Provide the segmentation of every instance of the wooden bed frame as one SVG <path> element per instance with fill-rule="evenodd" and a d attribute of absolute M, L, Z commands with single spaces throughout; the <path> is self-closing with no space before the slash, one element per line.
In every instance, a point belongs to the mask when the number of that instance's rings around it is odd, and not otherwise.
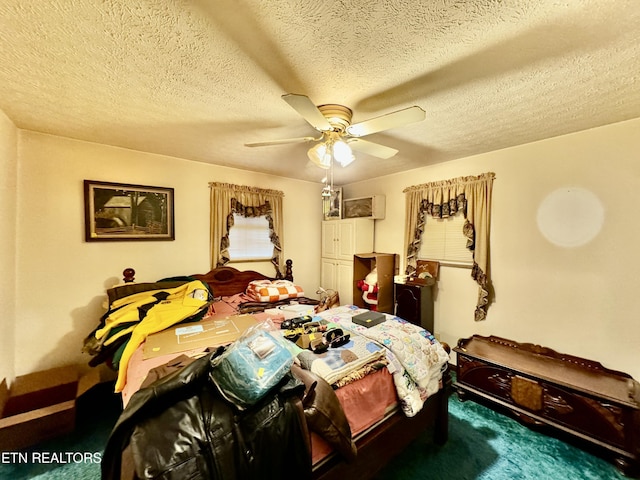
<path fill-rule="evenodd" d="M 370 479 L 392 459 L 423 433 L 430 428 L 435 443 L 439 445 L 446 443 L 448 436 L 448 397 L 451 391 L 451 381 L 448 367 L 442 378 L 443 387 L 426 401 L 424 407 L 416 416 L 408 418 L 399 409 L 355 438 L 358 453 L 355 461 L 348 463 L 335 453 L 325 458 L 313 467 L 313 480 L 340 480 L 347 478 Z M 194 274 L 189 276 L 207 283 L 212 289 L 216 297 L 233 295 L 244 292 L 248 283 L 254 280 L 274 279 L 254 271 L 240 271 L 232 267 L 220 267 L 203 274 Z M 293 281 L 292 261 L 287 259 L 285 279 Z M 444 344 L 445 350 L 449 353 L 449 346 Z"/>
<path fill-rule="evenodd" d="M 189 276 L 208 284 L 216 297 L 225 296 L 229 296 L 244 292 L 247 286 L 251 281 L 258 280 L 276 280 L 253 270 L 240 271 L 232 267 L 225 267 L 219 267 L 204 274 L 194 274 Z M 283 279 L 293 281 L 292 264 L 292 260 L 286 260 L 286 270 Z"/>

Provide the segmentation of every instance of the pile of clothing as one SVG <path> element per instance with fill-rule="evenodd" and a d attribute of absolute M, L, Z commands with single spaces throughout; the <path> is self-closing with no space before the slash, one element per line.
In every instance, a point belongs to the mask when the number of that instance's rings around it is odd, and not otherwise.
<path fill-rule="evenodd" d="M 113 368 L 119 371 L 115 391 L 120 392 L 125 385 L 128 362 L 137 347 L 143 343 L 149 334 L 156 333 L 179 323 L 200 320 L 207 312 L 213 300 L 213 294 L 206 283 L 188 278 L 163 280 L 153 283 L 134 283 L 121 285 L 108 290 L 108 309 L 100 320 L 99 324 L 84 340 L 83 351 L 93 356 L 89 364 L 95 366 L 107 362 Z"/>

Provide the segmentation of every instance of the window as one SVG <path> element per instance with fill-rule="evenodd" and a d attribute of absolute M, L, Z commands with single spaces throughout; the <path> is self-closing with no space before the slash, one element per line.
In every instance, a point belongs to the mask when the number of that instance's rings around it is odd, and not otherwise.
<path fill-rule="evenodd" d="M 245 217 L 234 213 L 234 225 L 229 231 L 229 257 L 232 262 L 260 260 L 271 260 L 273 253 L 273 245 L 270 239 L 269 223 L 266 216 L 252 217 Z"/>
<path fill-rule="evenodd" d="M 467 239 L 463 233 L 463 227 L 465 223 L 465 219 L 463 213 L 456 213 L 458 214 L 443 218 L 436 218 L 429 216 L 426 220 L 419 252 L 417 256 L 421 259 L 436 260 L 445 265 L 464 266 L 473 266 L 473 256 L 471 251 L 466 247 Z"/>
<path fill-rule="evenodd" d="M 416 269 L 423 241 L 428 247 L 430 232 L 424 232 L 429 223 L 427 215 L 440 217 L 440 212 L 450 213 L 454 211 L 463 210 L 473 229 L 474 243 L 471 277 L 479 286 L 478 298 L 474 315 L 476 322 L 486 319 L 487 310 L 493 299 L 493 295 L 489 269 L 489 238 L 492 189 L 495 175 L 492 171 L 476 176 L 467 176 L 415 185 L 405 189 L 407 210 L 405 224 L 406 256 L 406 274 L 412 274 Z M 453 266 L 460 265 L 459 262 L 441 262 L 449 263 Z M 458 218 L 459 223 L 463 222 L 463 218 Z M 448 235 L 445 244 L 449 244 Z M 462 209 L 458 208 L 462 204 Z"/>

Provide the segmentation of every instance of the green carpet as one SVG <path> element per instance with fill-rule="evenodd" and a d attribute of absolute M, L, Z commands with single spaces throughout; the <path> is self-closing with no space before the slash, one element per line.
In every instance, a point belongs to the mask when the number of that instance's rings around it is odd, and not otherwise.
<path fill-rule="evenodd" d="M 414 442 L 378 475 L 378 480 L 506 480 L 525 479 L 548 480 L 558 479 L 619 480 L 625 478 L 608 462 L 568 443 L 532 430 L 510 418 L 472 401 L 460 402 L 454 393 L 450 399 L 449 441 L 443 446 L 433 445 L 431 432 L 427 432 Z M 67 438 L 46 442 L 24 452 L 29 455 L 43 453 L 50 456 L 54 454 L 70 457 L 80 454 L 101 454 L 111 429 L 119 415 L 119 399 L 111 393 L 111 385 L 101 385 L 82 398 L 78 405 L 78 418 L 76 431 Z M 87 462 L 49 463 L 39 462 L 33 463 L 7 462 L 4 457 L 0 467 L 0 479 L 91 480 L 100 479 L 100 464 L 92 460 Z"/>
<path fill-rule="evenodd" d="M 617 480 L 626 478 L 610 463 L 566 442 L 532 430 L 511 418 L 470 400 L 461 402 L 454 393 L 449 399 L 449 441 L 443 446 L 434 445 L 431 434 L 424 434 L 397 457 L 377 476 L 377 480 L 412 480 L 419 479 L 440 480 L 555 480 Z"/>
<path fill-rule="evenodd" d="M 27 463 L 16 457 L 14 462 L 0 463 L 0 480 L 25 480 L 29 479 L 56 480 L 100 480 L 100 459 L 109 435 L 119 416 L 122 404 L 119 396 L 113 393 L 114 383 L 107 383 L 96 386 L 77 401 L 76 428 L 72 434 L 42 443 L 19 453 L 27 456 Z"/>

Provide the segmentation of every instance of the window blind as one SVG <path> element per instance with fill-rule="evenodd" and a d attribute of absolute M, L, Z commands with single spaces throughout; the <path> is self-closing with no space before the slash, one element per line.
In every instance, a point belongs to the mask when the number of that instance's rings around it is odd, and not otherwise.
<path fill-rule="evenodd" d="M 467 239 L 463 233 L 463 227 L 466 220 L 461 212 L 455 215 L 441 219 L 428 216 L 422 236 L 418 257 L 422 259 L 437 260 L 444 264 L 448 263 L 466 266 L 472 266 L 473 262 L 472 252 L 466 247 Z"/>
<path fill-rule="evenodd" d="M 252 217 L 245 217 L 234 213 L 234 225 L 229 231 L 229 255 L 231 261 L 266 260 L 270 259 L 273 254 L 273 245 L 270 240 L 269 225 L 266 216 Z"/>

